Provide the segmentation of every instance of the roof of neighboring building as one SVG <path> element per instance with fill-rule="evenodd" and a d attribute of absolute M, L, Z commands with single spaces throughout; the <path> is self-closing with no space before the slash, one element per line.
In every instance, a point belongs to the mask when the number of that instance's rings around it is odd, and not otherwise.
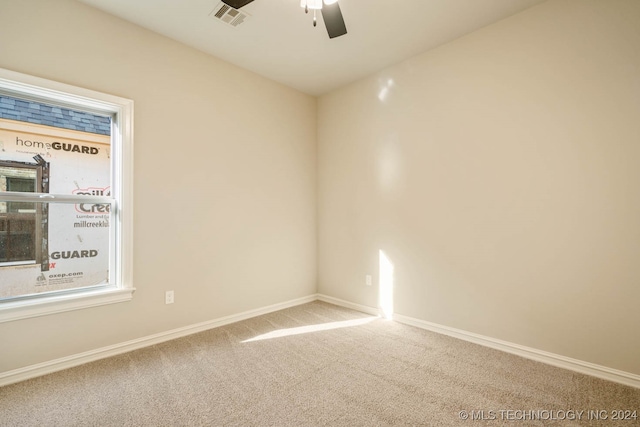
<path fill-rule="evenodd" d="M 89 113 L 72 110 L 56 106 L 52 106 L 36 102 L 0 95 L 0 118 L 50 126 L 92 133 L 104 135 L 110 135 L 111 125 L 111 120 L 109 117 L 96 115 Z"/>

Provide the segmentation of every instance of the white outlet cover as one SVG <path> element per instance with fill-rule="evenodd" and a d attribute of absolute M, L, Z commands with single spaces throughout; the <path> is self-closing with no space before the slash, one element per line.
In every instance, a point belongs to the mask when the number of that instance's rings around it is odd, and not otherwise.
<path fill-rule="evenodd" d="M 167 291 L 165 294 L 165 304 L 170 304 L 174 303 L 174 291 Z"/>

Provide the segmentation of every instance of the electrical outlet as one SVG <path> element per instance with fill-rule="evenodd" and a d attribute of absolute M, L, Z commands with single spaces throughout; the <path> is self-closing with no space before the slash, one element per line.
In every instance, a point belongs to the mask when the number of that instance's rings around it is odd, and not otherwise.
<path fill-rule="evenodd" d="M 173 304 L 174 302 L 174 291 L 172 290 L 170 291 L 166 291 L 165 296 L 165 304 Z"/>
<path fill-rule="evenodd" d="M 372 276 L 370 275 L 366 275 L 366 276 L 365 280 L 366 286 L 372 286 Z"/>

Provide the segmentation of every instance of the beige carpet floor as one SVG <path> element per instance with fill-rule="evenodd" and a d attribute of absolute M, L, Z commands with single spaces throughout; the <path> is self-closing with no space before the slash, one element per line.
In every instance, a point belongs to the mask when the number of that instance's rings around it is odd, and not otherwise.
<path fill-rule="evenodd" d="M 5 426 L 570 426 L 640 426 L 640 420 L 613 421 L 614 410 L 640 411 L 640 390 L 549 366 L 462 341 L 321 302 L 313 302 L 16 384 L 0 388 L 0 425 Z M 607 418 L 598 421 L 589 410 Z"/>

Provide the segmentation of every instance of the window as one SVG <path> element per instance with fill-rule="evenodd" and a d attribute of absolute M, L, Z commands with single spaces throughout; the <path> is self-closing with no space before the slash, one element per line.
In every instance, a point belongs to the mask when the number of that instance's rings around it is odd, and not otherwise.
<path fill-rule="evenodd" d="M 130 300 L 134 289 L 132 283 L 132 145 L 133 101 L 0 69 L 0 322 Z"/>
<path fill-rule="evenodd" d="M 42 250 L 46 248 L 46 234 L 41 233 L 42 215 L 38 205 L 31 202 L 0 202 L 0 268 L 13 265 L 42 263 Z M 43 178 L 43 165 L 38 163 L 31 163 L 13 162 L 0 160 L 0 191 L 37 193 L 37 188 L 42 188 Z M 39 246 L 39 242 L 45 243 Z"/>

